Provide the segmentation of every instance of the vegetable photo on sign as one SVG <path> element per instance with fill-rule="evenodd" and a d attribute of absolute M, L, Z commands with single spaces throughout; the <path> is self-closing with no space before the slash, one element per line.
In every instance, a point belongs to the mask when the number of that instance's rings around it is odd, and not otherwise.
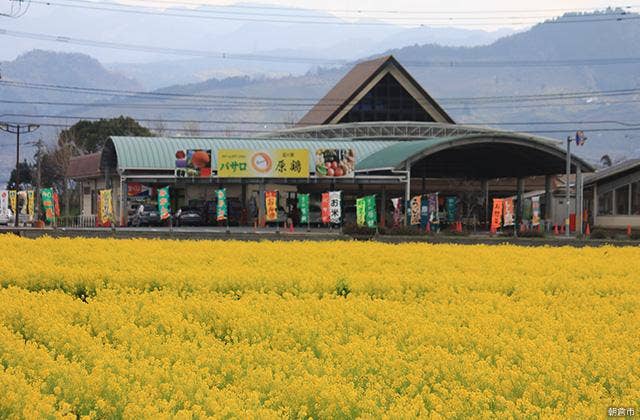
<path fill-rule="evenodd" d="M 317 149 L 315 155 L 315 164 L 316 176 L 321 177 L 353 177 L 355 169 L 355 154 L 353 149 Z"/>

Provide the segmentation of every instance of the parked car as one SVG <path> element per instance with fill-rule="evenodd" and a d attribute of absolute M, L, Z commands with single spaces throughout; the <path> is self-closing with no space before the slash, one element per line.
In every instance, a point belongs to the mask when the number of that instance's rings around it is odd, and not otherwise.
<path fill-rule="evenodd" d="M 7 209 L 6 212 L 0 212 L 0 225 L 9 225 L 9 222 L 14 219 L 13 218 L 12 213 L 10 209 Z"/>
<path fill-rule="evenodd" d="M 15 222 L 15 218 L 13 214 L 9 208 L 5 213 L 0 213 L 0 225 L 14 226 Z M 30 218 L 28 214 L 19 213 L 19 226 L 23 226 L 29 223 L 31 223 Z"/>
<path fill-rule="evenodd" d="M 229 220 L 229 225 L 236 226 L 240 225 L 242 218 L 242 204 L 239 198 L 229 197 L 227 199 L 227 216 Z M 222 226 L 226 225 L 226 221 L 217 222 L 217 200 L 215 197 L 214 199 L 205 203 L 202 213 L 204 218 L 204 223 L 209 226 Z"/>
<path fill-rule="evenodd" d="M 178 210 L 174 215 L 174 219 L 176 226 L 199 226 L 203 224 L 204 220 L 201 210 L 197 208 L 191 207 L 183 207 Z"/>
<path fill-rule="evenodd" d="M 149 205 L 147 204 L 143 206 L 143 212 L 136 211 L 136 212 L 131 219 L 131 226 L 146 226 L 159 225 L 161 221 L 158 209 L 156 205 Z"/>

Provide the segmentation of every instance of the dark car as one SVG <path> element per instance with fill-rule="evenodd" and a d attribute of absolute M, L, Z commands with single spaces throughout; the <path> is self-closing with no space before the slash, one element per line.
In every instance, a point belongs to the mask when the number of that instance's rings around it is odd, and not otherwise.
<path fill-rule="evenodd" d="M 144 205 L 141 213 L 139 210 L 135 212 L 131 219 L 131 226 L 146 226 L 159 225 L 161 221 L 159 213 L 157 206 L 153 205 Z"/>
<path fill-rule="evenodd" d="M 201 210 L 197 208 L 191 207 L 185 207 L 180 209 L 174 216 L 174 219 L 177 226 L 199 226 L 203 224 L 204 220 Z"/>
<path fill-rule="evenodd" d="M 232 197 L 227 197 L 227 216 L 229 220 L 229 225 L 236 226 L 240 225 L 242 218 L 242 205 L 240 199 Z M 217 199 L 213 199 L 212 201 L 207 201 L 204 206 L 203 214 L 204 218 L 204 223 L 208 226 L 222 226 L 226 225 L 226 221 L 217 221 Z"/>

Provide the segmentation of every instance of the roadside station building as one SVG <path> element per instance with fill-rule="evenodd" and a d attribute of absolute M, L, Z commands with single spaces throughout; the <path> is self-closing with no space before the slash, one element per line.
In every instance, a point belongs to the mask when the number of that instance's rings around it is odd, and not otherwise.
<path fill-rule="evenodd" d="M 171 137 L 110 137 L 98 159 L 79 157 L 92 163 L 93 167 L 84 171 L 98 176 L 82 176 L 83 208 L 86 214 L 98 187 L 103 185 L 112 189 L 116 216 L 123 223 L 140 200 L 154 200 L 154 189 L 170 185 L 173 208 L 213 200 L 215 189 L 227 187 L 227 196 L 236 200 L 245 209 L 252 194 L 262 201 L 263 191 L 278 190 L 283 204 L 287 199 L 293 201 L 298 193 L 311 193 L 312 213 L 315 202 L 320 202 L 320 193 L 332 190 L 342 190 L 345 219 L 355 219 L 355 198 L 375 193 L 380 221 L 384 223 L 390 215 L 390 199 L 400 197 L 407 202 L 413 195 L 437 192 L 442 196 L 457 196 L 460 204 L 458 218 L 481 224 L 489 221 L 492 197 L 522 196 L 526 191 L 541 190 L 547 192 L 542 202 L 543 218 L 550 218 L 552 190 L 556 188 L 557 176 L 565 172 L 565 154 L 560 142 L 528 134 L 457 124 L 391 55 L 358 64 L 301 119 L 296 127 L 250 138 L 207 137 L 199 138 Z M 572 156 L 572 171 L 576 174 L 577 214 L 580 218 L 583 173 L 593 171 L 592 167 L 580 158 Z M 199 172 L 180 162 L 184 156 L 195 151 L 209 152 L 210 168 Z M 296 159 L 302 165 L 299 172 L 291 172 L 291 166 Z M 522 218 L 523 209 L 519 204 L 516 216 Z"/>

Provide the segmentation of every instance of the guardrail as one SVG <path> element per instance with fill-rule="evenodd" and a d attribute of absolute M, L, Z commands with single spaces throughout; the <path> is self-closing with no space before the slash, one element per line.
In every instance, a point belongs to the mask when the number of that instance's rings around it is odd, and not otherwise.
<path fill-rule="evenodd" d="M 76 215 L 78 216 L 60 217 L 56 218 L 56 227 L 79 228 L 89 228 L 96 227 L 96 215 Z"/>

